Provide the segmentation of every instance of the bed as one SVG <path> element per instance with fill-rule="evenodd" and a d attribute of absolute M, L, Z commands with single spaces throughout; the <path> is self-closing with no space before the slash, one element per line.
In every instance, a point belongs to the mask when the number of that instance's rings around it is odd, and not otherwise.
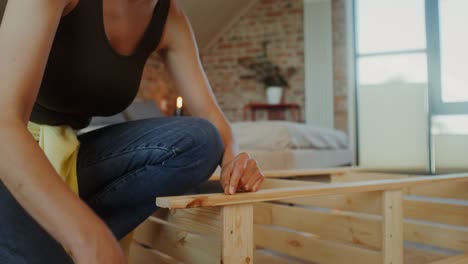
<path fill-rule="evenodd" d="M 261 168 L 265 170 L 279 170 L 302 169 L 327 168 L 350 165 L 352 162 L 352 154 L 349 148 L 348 139 L 344 133 L 335 129 L 321 128 L 299 123 L 284 121 L 260 121 L 258 122 L 237 122 L 232 124 L 234 134 L 240 146 L 241 150 L 249 153 L 258 163 Z"/>

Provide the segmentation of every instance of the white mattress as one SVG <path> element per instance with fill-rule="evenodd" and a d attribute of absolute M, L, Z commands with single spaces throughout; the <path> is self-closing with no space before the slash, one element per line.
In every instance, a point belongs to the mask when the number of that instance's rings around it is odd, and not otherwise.
<path fill-rule="evenodd" d="M 262 150 L 268 150 L 281 151 L 285 149 L 291 149 L 298 150 L 300 149 L 333 150 L 348 149 L 348 139 L 345 133 L 336 129 L 317 127 L 301 123 L 297 123 L 285 121 L 260 121 L 258 122 L 238 122 L 232 124 L 233 133 L 241 149 Z"/>
<path fill-rule="evenodd" d="M 263 170 L 280 170 L 303 169 L 312 169 L 336 167 L 352 164 L 352 154 L 350 150 L 289 150 L 273 151 L 251 150 L 243 150 L 251 155 L 251 157 L 257 160 L 259 167 Z"/>

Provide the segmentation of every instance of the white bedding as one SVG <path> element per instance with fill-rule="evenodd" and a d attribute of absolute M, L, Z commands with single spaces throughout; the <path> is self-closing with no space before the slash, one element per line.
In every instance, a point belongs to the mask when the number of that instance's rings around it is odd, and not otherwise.
<path fill-rule="evenodd" d="M 340 150 L 285 150 L 281 151 L 253 150 L 242 149 L 242 151 L 246 151 L 250 156 L 256 160 L 259 166 L 263 171 L 282 170 L 313 169 L 329 168 L 333 167 L 348 166 L 352 164 L 352 152 L 346 149 Z M 217 168 L 215 175 L 219 175 L 221 169 Z"/>
<path fill-rule="evenodd" d="M 347 150 L 294 150 L 274 151 L 248 150 L 247 151 L 258 163 L 260 168 L 264 170 L 280 170 L 303 169 L 314 169 L 336 167 L 350 165 L 352 162 L 352 156 L 351 151 Z"/>
<path fill-rule="evenodd" d="M 343 132 L 333 129 L 315 127 L 300 123 L 296 123 L 284 121 L 260 121 L 258 122 L 240 122 L 232 124 L 233 132 L 239 144 L 241 149 L 258 150 L 274 150 L 297 149 L 335 150 L 348 149 L 348 141 L 347 137 Z"/>

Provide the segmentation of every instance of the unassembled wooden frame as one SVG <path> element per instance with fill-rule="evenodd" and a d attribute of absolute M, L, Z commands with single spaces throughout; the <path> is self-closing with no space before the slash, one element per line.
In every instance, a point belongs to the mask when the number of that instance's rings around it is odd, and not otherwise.
<path fill-rule="evenodd" d="M 362 263 L 377 264 L 423 264 L 468 263 L 468 173 L 436 176 L 418 176 L 371 172 L 356 168 L 343 168 L 326 170 L 278 171 L 265 173 L 267 177 L 261 190 L 255 193 L 242 193 L 231 196 L 222 194 L 206 194 L 157 198 L 156 202 L 160 209 L 137 228 L 132 246 L 130 260 L 131 264 L 148 263 L 182 263 L 207 264 L 212 263 L 235 264 L 315 263 L 334 264 Z"/>

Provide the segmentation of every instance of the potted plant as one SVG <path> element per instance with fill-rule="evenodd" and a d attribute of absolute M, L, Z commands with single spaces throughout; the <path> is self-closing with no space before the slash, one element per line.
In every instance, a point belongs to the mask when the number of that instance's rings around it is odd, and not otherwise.
<path fill-rule="evenodd" d="M 243 58 L 239 59 L 239 63 L 246 68 L 249 69 L 255 73 L 255 75 L 250 77 L 254 78 L 265 86 L 266 92 L 266 99 L 267 103 L 272 104 L 277 104 L 281 103 L 284 95 L 284 89 L 290 86 L 287 80 L 295 74 L 297 70 L 293 67 L 289 67 L 285 72 L 279 66 L 274 64 L 268 59 L 267 54 L 267 45 L 266 41 L 263 45 L 264 49 L 263 55 L 255 58 Z"/>
<path fill-rule="evenodd" d="M 280 69 L 278 66 L 274 66 L 272 70 L 264 76 L 262 81 L 265 87 L 266 91 L 266 95 L 267 103 L 272 104 L 277 104 L 281 103 L 283 96 L 283 89 L 289 86 L 287 82 L 283 76 L 280 71 Z"/>

